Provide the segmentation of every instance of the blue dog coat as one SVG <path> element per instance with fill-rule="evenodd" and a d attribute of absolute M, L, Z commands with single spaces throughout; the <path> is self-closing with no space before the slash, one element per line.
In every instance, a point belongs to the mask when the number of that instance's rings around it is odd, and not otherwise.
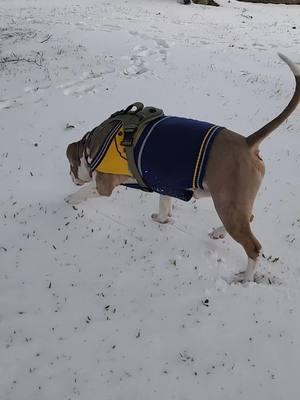
<path fill-rule="evenodd" d="M 209 123 L 180 117 L 166 116 L 149 124 L 144 130 L 134 148 L 134 158 L 140 174 L 148 187 L 159 194 L 171 196 L 186 201 L 190 200 L 193 194 L 192 189 L 203 189 L 203 180 L 205 175 L 207 163 L 211 146 L 216 136 L 223 128 Z"/>

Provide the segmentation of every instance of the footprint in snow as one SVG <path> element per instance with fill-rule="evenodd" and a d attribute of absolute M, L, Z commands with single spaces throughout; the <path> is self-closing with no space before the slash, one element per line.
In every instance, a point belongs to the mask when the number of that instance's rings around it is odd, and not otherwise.
<path fill-rule="evenodd" d="M 149 47 L 142 45 L 138 45 L 133 48 L 132 53 L 129 57 L 130 65 L 124 69 L 123 74 L 129 76 L 136 75 L 140 75 L 147 72 L 152 69 L 148 66 L 152 63 L 163 62 L 164 64 L 167 60 L 167 50 L 169 47 L 168 43 L 163 39 L 158 38 L 149 36 L 145 34 L 139 34 L 141 33 L 131 31 L 130 34 L 137 36 L 141 38 L 145 41 L 149 42 Z"/>
<path fill-rule="evenodd" d="M 71 95 L 80 96 L 85 94 L 96 93 L 97 89 L 103 84 L 103 75 L 108 74 L 115 72 L 115 68 L 106 68 L 100 72 L 96 73 L 92 71 L 84 73 L 81 78 L 63 83 L 55 87 L 62 90 L 63 94 L 67 96 Z"/>

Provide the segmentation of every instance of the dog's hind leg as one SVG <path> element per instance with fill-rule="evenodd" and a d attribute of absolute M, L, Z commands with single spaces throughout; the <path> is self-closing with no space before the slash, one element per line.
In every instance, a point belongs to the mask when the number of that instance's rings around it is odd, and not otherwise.
<path fill-rule="evenodd" d="M 248 262 L 247 267 L 245 271 L 239 274 L 240 281 L 242 282 L 253 281 L 259 257 L 261 252 L 261 245 L 251 231 L 250 226 L 243 230 L 237 234 L 232 234 L 231 236 L 242 245 L 248 257 Z"/>
<path fill-rule="evenodd" d="M 232 204 L 218 204 L 218 201 L 214 201 L 215 203 L 216 210 L 226 230 L 232 238 L 242 245 L 248 257 L 248 264 L 246 269 L 240 276 L 242 282 L 253 281 L 258 259 L 261 249 L 261 245 L 252 232 L 250 226 L 251 212 L 247 211 L 247 207 L 242 207 L 238 204 L 230 203 Z"/>
<path fill-rule="evenodd" d="M 241 282 L 253 281 L 257 265 L 258 260 L 261 250 L 261 245 L 251 231 L 249 223 L 246 223 L 239 226 L 227 226 L 227 231 L 236 241 L 242 245 L 248 257 L 248 262 L 247 267 L 245 271 L 239 274 L 239 277 Z"/>
<path fill-rule="evenodd" d="M 152 214 L 151 216 L 154 221 L 160 223 L 166 223 L 170 222 L 170 218 L 168 218 L 172 216 L 171 210 L 172 212 L 172 202 L 171 197 L 162 195 L 160 195 L 159 200 L 159 213 Z"/>
<path fill-rule="evenodd" d="M 212 232 L 209 233 L 209 237 L 212 239 L 222 239 L 226 236 L 227 232 L 224 226 L 222 225 L 218 227 L 213 229 Z M 254 218 L 253 214 L 251 214 L 250 221 L 251 222 L 252 222 Z"/>

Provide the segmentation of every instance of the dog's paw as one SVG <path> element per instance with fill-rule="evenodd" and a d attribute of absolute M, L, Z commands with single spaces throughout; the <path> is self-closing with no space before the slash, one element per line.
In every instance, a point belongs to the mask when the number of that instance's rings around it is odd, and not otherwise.
<path fill-rule="evenodd" d="M 173 220 L 171 218 L 167 217 L 163 217 L 156 213 L 155 213 L 151 215 L 152 220 L 158 223 L 162 224 L 173 223 Z"/>
<path fill-rule="evenodd" d="M 209 233 L 209 237 L 212 239 L 221 239 L 225 238 L 225 237 L 227 233 L 224 227 L 225 226 L 220 226 L 220 227 L 213 229 L 213 231 Z"/>
<path fill-rule="evenodd" d="M 75 195 L 77 194 L 71 194 L 64 198 L 64 201 L 69 204 L 71 205 L 75 205 L 79 204 L 84 200 L 78 196 Z"/>

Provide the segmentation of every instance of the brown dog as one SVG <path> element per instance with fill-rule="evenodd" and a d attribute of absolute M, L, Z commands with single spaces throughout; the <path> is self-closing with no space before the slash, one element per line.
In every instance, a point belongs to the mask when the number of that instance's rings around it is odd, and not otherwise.
<path fill-rule="evenodd" d="M 252 212 L 253 204 L 265 172 L 264 162 L 259 155 L 259 146 L 262 141 L 283 122 L 287 119 L 296 107 L 300 100 L 300 68 L 283 55 L 279 55 L 288 65 L 294 74 L 296 81 L 296 86 L 294 94 L 288 106 L 274 119 L 256 132 L 247 137 L 223 128 L 221 134 L 217 135 L 213 143 L 209 156 L 202 190 L 198 188 L 193 188 L 193 197 L 198 198 L 211 196 L 218 214 L 224 226 L 213 231 L 211 237 L 216 239 L 222 237 L 228 232 L 244 249 L 248 257 L 248 264 L 246 269 L 241 275 L 241 282 L 253 280 L 258 259 L 261 249 L 261 245 L 251 231 L 250 223 L 252 219 Z M 73 195 L 67 196 L 66 201 L 73 204 L 78 203 L 91 197 L 102 196 L 110 196 L 114 188 L 121 184 L 135 181 L 129 175 L 125 174 L 104 173 L 96 171 L 91 173 L 87 156 L 93 152 L 84 138 L 78 142 L 70 144 L 67 149 L 67 154 L 70 164 L 70 173 L 75 184 L 80 185 L 90 182 L 92 183 L 86 186 Z M 159 213 L 151 215 L 154 220 L 161 223 L 167 223 L 171 214 L 171 198 L 161 194 L 159 204 Z"/>

